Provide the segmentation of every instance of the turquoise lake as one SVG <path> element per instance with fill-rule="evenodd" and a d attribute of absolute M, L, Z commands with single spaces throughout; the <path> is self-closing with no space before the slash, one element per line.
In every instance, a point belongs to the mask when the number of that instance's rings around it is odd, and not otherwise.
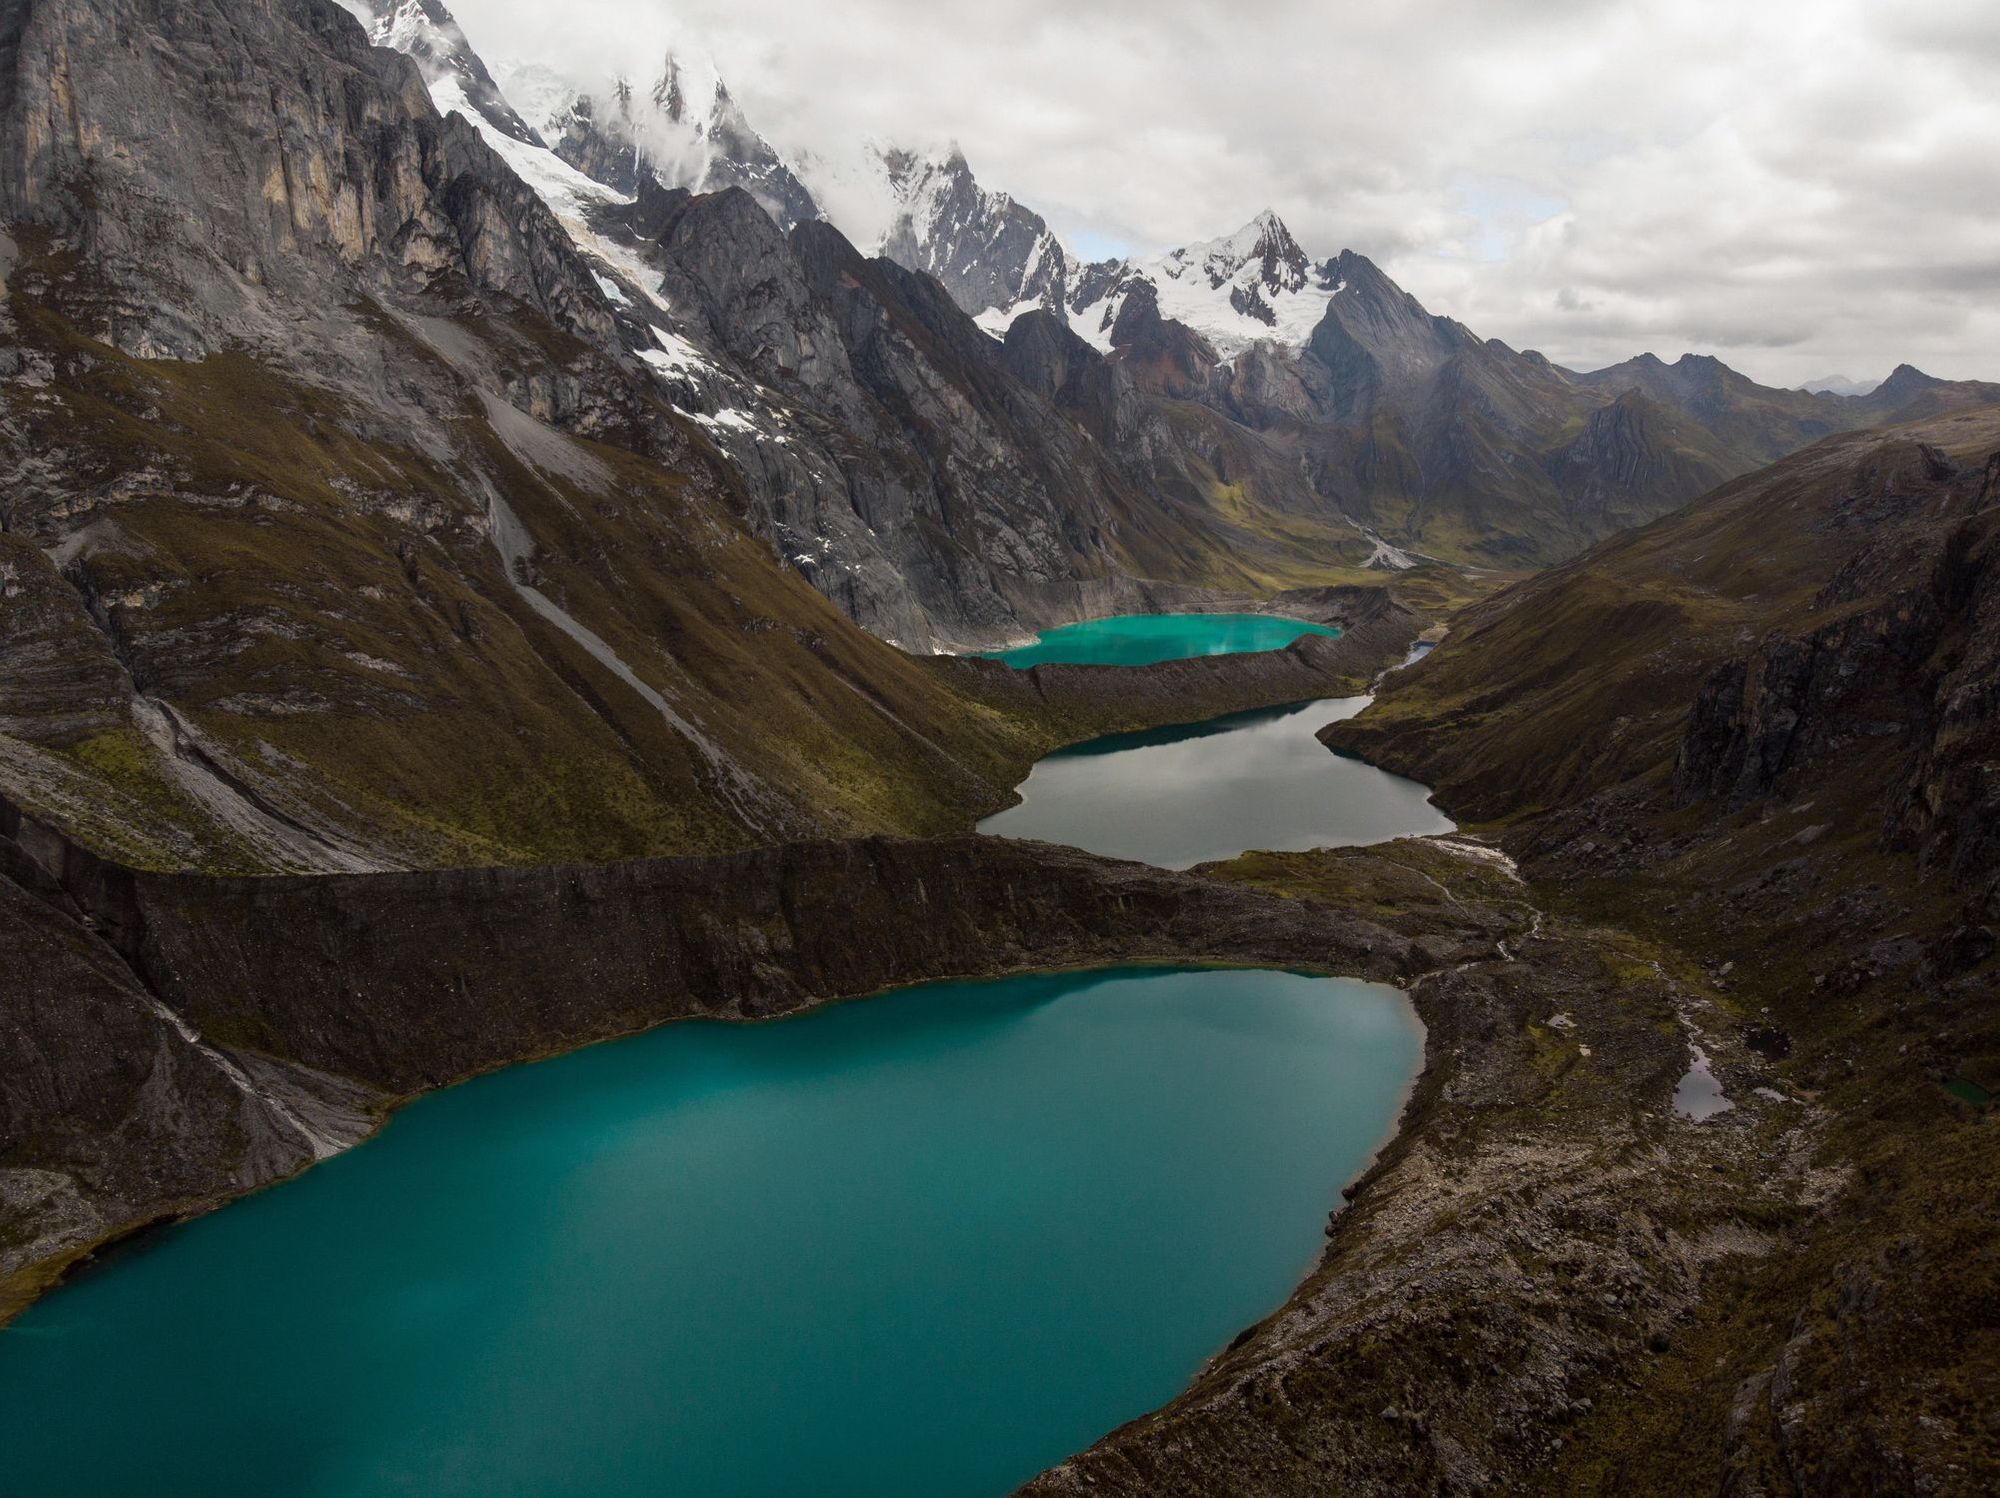
<path fill-rule="evenodd" d="M 415 1102 L 374 1141 L 219 1213 L 143 1238 L 0 1330 L 0 1487 L 13 1498 L 119 1495 L 624 1495 L 992 1498 L 1180 1391 L 1205 1357 L 1283 1301 L 1320 1249 L 1327 1210 L 1389 1132 L 1420 1059 L 1421 1032 L 1404 997 L 1381 986 L 1267 971 L 1128 968 L 911 989 L 755 1028 L 688 1023 L 489 1076 Z"/>
<path fill-rule="evenodd" d="M 1430 801 L 1428 787 L 1327 749 L 1314 735 L 1328 723 L 1357 715 L 1372 699 L 1352 697 L 1235 714 L 1187 725 L 1101 738 L 1056 751 L 1038 762 L 1018 789 L 1022 802 L 979 822 L 979 831 L 998 836 L 1043 840 L 1174 869 L 1255 849 L 1292 851 L 1331 846 L 1352 846 L 1452 831 L 1456 825 Z"/>
<path fill-rule="evenodd" d="M 1020 668 L 1046 663 L 1142 665 L 1183 658 L 1281 649 L 1306 633 L 1337 637 L 1339 628 L 1265 614 L 1170 614 L 1109 617 L 1063 626 L 1041 633 L 1033 643 L 984 654 Z"/>

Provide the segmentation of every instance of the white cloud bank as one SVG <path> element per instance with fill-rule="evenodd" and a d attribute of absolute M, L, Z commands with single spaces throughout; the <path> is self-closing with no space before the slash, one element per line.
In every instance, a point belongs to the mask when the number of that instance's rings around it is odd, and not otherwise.
<path fill-rule="evenodd" d="M 2000 376 L 2000 4 L 1981 0 L 1892 5 L 1862 0 L 1375 0 L 1364 5 L 1313 0 L 1017 0 L 1005 6 L 968 0 L 673 0 L 672 10 L 630 0 L 459 0 L 454 10 L 483 53 L 544 58 L 572 71 L 649 77 L 666 47 L 712 55 L 751 119 L 784 150 L 859 140 L 958 140 L 984 182 L 1012 191 L 1076 240 L 1151 250 L 1228 232 L 1266 205 L 1277 209 L 1316 255 L 1348 246 L 1372 255 L 1433 310 L 1580 368 L 1639 353 L 1713 352 L 1757 377 L 1782 384 L 1833 373 L 1878 377 L 1904 359 L 1942 376 Z"/>

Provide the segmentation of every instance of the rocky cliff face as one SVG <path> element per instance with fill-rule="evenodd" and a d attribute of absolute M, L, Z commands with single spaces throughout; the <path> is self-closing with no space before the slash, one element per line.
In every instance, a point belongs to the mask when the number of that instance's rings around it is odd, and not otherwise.
<path fill-rule="evenodd" d="M 911 648 L 1005 638 L 1033 593 L 1122 567 L 1144 577 L 1162 549 L 1152 536 L 1170 522 L 1150 512 L 1132 481 L 1070 421 L 1008 374 L 997 347 L 928 279 L 859 255 L 831 225 L 808 223 L 786 239 L 745 194 L 682 199 L 667 209 L 639 199 L 667 299 L 700 319 L 696 337 L 732 365 L 768 415 L 711 426 L 712 436 L 738 459 L 757 501 L 754 521 L 794 565 L 863 624 Z"/>
<path fill-rule="evenodd" d="M 1717 798 L 1734 809 L 1797 797 L 1833 764 L 1864 750 L 1868 740 L 1891 740 L 1898 759 L 1880 814 L 1885 842 L 1914 851 L 1922 869 L 1936 871 L 1971 896 L 1970 907 L 1984 914 L 2000 884 L 2000 864 L 1992 857 L 2000 800 L 1984 766 L 2000 731 L 2000 702 L 1991 683 L 2000 639 L 2000 582 L 1994 571 L 1996 525 L 2000 525 L 2000 455 L 1963 467 L 1935 444 L 1911 442 L 1875 454 L 1824 524 L 1869 538 L 1814 599 L 1818 610 L 1838 617 L 1802 634 L 1775 632 L 1716 668 L 1694 701 L 1676 759 L 1672 786 L 1683 805 Z"/>
<path fill-rule="evenodd" d="M 497 154 L 536 148 L 434 110 L 411 58 L 370 46 L 348 12 L 315 0 L 155 13 L 110 0 L 44 0 L 15 10 L 0 88 L 1 449 L 6 455 L 8 734 L 0 758 L 13 794 L 142 863 L 328 869 L 717 848 L 809 829 L 957 825 L 966 805 L 1002 796 L 1041 734 L 957 698 L 920 664 L 868 640 L 743 525 L 756 500 L 639 350 L 662 355 L 646 292 L 609 261 L 586 262 L 570 230 Z M 767 217 L 750 209 L 802 297 L 813 294 Z M 907 493 L 931 494 L 918 458 L 883 464 Z M 819 471 L 858 531 L 845 474 L 831 462 Z M 827 327 L 825 356 L 847 362 L 840 328 Z M 739 280 L 721 289 L 747 310 L 756 291 Z"/>
<path fill-rule="evenodd" d="M 131 354 L 195 358 L 233 340 L 268 345 L 292 339 L 285 303 L 327 301 L 324 275 L 397 290 L 448 276 L 525 303 L 577 338 L 604 339 L 611 315 L 543 206 L 465 125 L 437 119 L 411 60 L 370 46 L 343 10 L 314 0 L 140 14 L 119 3 L 38 3 L 20 8 L 0 96 L 0 216 L 63 237 L 94 273 L 73 295 L 93 331 Z M 124 48 L 115 39 L 140 32 L 158 47 Z"/>
<path fill-rule="evenodd" d="M 882 166 L 895 207 L 879 253 L 903 267 L 935 278 L 963 311 L 976 316 L 991 309 L 1061 304 L 1070 274 L 1069 256 L 1042 217 L 1005 194 L 988 191 L 977 182 L 963 154 L 954 147 L 939 157 L 893 149 L 882 154 Z"/>

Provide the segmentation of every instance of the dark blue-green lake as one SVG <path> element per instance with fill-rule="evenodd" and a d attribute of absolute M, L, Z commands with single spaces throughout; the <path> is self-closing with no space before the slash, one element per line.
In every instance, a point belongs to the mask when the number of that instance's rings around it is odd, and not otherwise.
<path fill-rule="evenodd" d="M 1283 1300 L 1319 1251 L 1326 1212 L 1389 1132 L 1420 1058 L 1421 1032 L 1404 997 L 1380 986 L 1269 971 L 1129 968 L 912 989 L 755 1028 L 687 1023 L 483 1078 L 415 1102 L 376 1139 L 288 1183 L 134 1246 L 35 1306 L 0 1335 L 0 1488 L 13 1498 L 119 1495 L 586 1495 L 995 1496 L 1181 1390 L 1202 1360 Z"/>
<path fill-rule="evenodd" d="M 1106 617 L 1045 630 L 1031 643 L 984 654 L 1020 668 L 1045 663 L 1142 665 L 1190 657 L 1281 649 L 1304 634 L 1338 636 L 1339 628 L 1265 614 L 1169 614 Z"/>

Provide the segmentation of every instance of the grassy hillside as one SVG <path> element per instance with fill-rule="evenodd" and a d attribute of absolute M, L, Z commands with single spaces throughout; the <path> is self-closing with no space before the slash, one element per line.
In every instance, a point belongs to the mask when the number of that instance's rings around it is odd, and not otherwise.
<path fill-rule="evenodd" d="M 380 305 L 355 310 L 371 341 L 330 350 L 323 384 L 236 350 L 189 361 L 138 358 L 78 331 L 73 302 L 86 272 L 69 256 L 31 242 L 12 279 L 12 354 L 45 378 L 0 386 L 0 441 L 23 479 L 7 496 L 0 620 L 0 794 L 139 865 L 227 871 L 581 861 L 727 849 L 811 834 L 944 833 L 999 805 L 1033 760 L 1066 738 L 1245 706 L 1240 692 L 1205 683 L 1166 687 L 1082 715 L 896 650 L 858 628 L 743 527 L 733 471 L 692 434 L 649 456 L 644 422 L 674 434 L 670 408 L 564 417 L 617 442 L 570 434 L 545 420 L 566 376 L 595 357 L 536 318 L 418 317 Z"/>
<path fill-rule="evenodd" d="M 424 336 L 382 312 L 381 374 L 400 399 L 374 407 L 233 352 L 190 362 L 138 359 L 80 333 L 33 292 L 76 271 L 59 256 L 28 256 L 13 278 L 17 357 L 51 377 L 4 387 L 6 448 L 25 479 L 9 494 L 9 650 L 49 654 L 61 669 L 11 681 L 0 750 L 10 795 L 115 841 L 119 852 L 152 863 L 239 869 L 314 862 L 314 848 L 348 849 L 386 863 L 525 862 L 723 848 L 812 831 L 942 831 L 1003 792 L 1048 736 L 1019 717 L 967 699 L 920 663 L 866 635 L 741 529 L 725 471 L 691 442 L 669 462 L 562 433 L 502 395 L 551 352 L 509 326 L 473 320 Z M 494 535 L 505 511 L 518 519 L 522 555 L 510 568 Z"/>
<path fill-rule="evenodd" d="M 1557 913 L 1634 933 L 1709 995 L 1703 1021 L 1774 1064 L 1814 1143 L 1803 1155 L 1764 1148 L 1752 1178 L 1818 1171 L 1818 1206 L 1781 1222 L 1774 1251 L 1734 1262 L 1670 1352 L 1630 1371 L 1635 1394 L 1599 1411 L 1570 1444 L 1548 1490 L 1967 1491 L 2000 1468 L 2000 1233 L 1990 1186 L 2000 1168 L 2000 1019 L 1995 929 L 2000 922 L 2000 792 L 1991 773 L 2000 742 L 2000 412 L 1987 409 L 1878 433 L 1835 437 L 1464 611 L 1430 659 L 1392 679 L 1377 707 L 1328 738 L 1436 784 L 1447 809 L 1497 830 Z"/>

